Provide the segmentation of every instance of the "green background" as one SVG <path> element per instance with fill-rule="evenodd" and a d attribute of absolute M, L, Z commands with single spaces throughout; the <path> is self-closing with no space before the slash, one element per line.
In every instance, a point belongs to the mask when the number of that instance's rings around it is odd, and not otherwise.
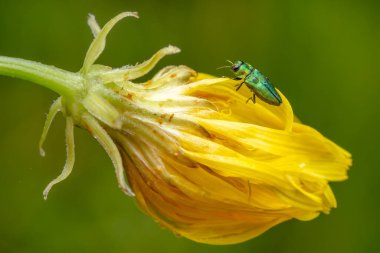
<path fill-rule="evenodd" d="M 160 48 L 171 43 L 183 49 L 181 54 L 165 58 L 160 65 L 185 64 L 197 70 L 220 76 L 230 74 L 225 70 L 215 70 L 227 60 L 242 59 L 255 65 L 275 83 L 292 103 L 295 112 L 303 122 L 314 127 L 353 154 L 354 165 L 349 172 L 349 181 L 331 184 L 338 200 L 338 208 L 310 222 L 292 221 L 279 225 L 257 238 L 241 244 L 228 246 L 213 246 L 200 244 L 178 237 L 163 229 L 150 218 L 140 212 L 133 199 L 123 195 L 117 186 L 112 165 L 105 152 L 87 132 L 76 128 L 76 162 L 72 176 L 51 190 L 48 201 L 42 199 L 42 191 L 48 182 L 58 175 L 65 161 L 64 122 L 61 115 L 54 123 L 46 144 L 46 158 L 40 158 L 37 146 L 47 110 L 57 94 L 31 83 L 0 76 L 0 252 L 166 252 L 379 252 L 380 164 L 379 52 L 380 40 L 380 1 L 315 0 L 311 1 L 183 1 L 71 0 L 63 1 L 41 0 L 0 0 L 0 54 L 34 60 L 73 71 L 80 69 L 87 48 L 92 38 L 86 23 L 87 12 L 95 13 L 100 24 L 122 11 L 131 10 L 140 12 L 140 20 L 129 19 L 118 24 L 110 34 L 106 50 L 98 62 L 112 66 L 119 66 L 144 61 Z"/>

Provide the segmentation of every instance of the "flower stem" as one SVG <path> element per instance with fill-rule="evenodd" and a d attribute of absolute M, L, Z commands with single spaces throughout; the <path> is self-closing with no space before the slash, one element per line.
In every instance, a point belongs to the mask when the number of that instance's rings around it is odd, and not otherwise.
<path fill-rule="evenodd" d="M 10 57 L 0 56 L 0 75 L 4 75 L 18 78 L 33 82 L 40 85 L 50 89 L 54 91 L 63 96 L 71 98 L 78 94 L 83 88 L 83 78 L 79 74 L 66 71 L 55 67 L 42 64 L 37 62 L 15 58 Z"/>

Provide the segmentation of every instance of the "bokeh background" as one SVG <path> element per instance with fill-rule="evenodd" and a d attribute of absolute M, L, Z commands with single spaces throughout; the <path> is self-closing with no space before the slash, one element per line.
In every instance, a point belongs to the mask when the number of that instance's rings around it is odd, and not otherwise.
<path fill-rule="evenodd" d="M 197 70 L 220 76 L 229 74 L 227 70 L 215 70 L 227 60 L 242 59 L 255 65 L 272 80 L 291 102 L 295 112 L 304 123 L 311 125 L 352 153 L 354 164 L 349 173 L 349 180 L 332 185 L 338 201 L 338 208 L 310 222 L 292 221 L 279 225 L 257 238 L 241 244 L 228 246 L 213 246 L 200 244 L 178 237 L 160 227 L 150 218 L 140 212 L 133 199 L 124 196 L 117 187 L 112 164 L 104 151 L 89 134 L 76 128 L 76 164 L 71 176 L 52 190 L 47 201 L 42 199 L 42 191 L 48 182 L 59 174 L 65 160 L 64 132 L 62 115 L 55 121 L 46 143 L 47 157 L 39 157 L 37 145 L 48 108 L 57 95 L 35 84 L 0 76 L 0 253 L 23 252 L 134 252 L 335 252 L 379 252 L 380 166 L 379 48 L 380 42 L 379 1 L 322 0 L 252 1 L 247 0 L 211 1 L 199 1 L 73 0 L 60 1 L 54 0 L 0 0 L 0 54 L 39 61 L 73 71 L 79 70 L 92 36 L 86 24 L 87 13 L 94 13 L 101 24 L 122 11 L 138 11 L 141 18 L 124 20 L 111 32 L 106 50 L 98 62 L 112 66 L 119 66 L 143 61 L 161 47 L 172 44 L 182 48 L 181 54 L 165 58 L 158 67 L 170 64 L 185 64 Z"/>

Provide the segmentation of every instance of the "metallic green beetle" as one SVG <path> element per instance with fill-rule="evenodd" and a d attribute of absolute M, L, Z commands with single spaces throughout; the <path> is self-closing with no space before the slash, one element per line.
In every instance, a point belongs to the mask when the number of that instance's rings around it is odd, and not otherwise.
<path fill-rule="evenodd" d="M 251 99 L 255 104 L 255 97 L 258 96 L 262 100 L 267 103 L 273 105 L 278 106 L 282 103 L 282 99 L 274 87 L 264 75 L 258 70 L 254 68 L 249 64 L 239 60 L 233 63 L 232 64 L 231 69 L 236 76 L 235 80 L 240 80 L 244 79 L 242 83 L 237 85 L 237 92 L 241 87 L 245 83 L 248 88 L 253 92 L 253 96 L 248 99 L 247 104 Z"/>

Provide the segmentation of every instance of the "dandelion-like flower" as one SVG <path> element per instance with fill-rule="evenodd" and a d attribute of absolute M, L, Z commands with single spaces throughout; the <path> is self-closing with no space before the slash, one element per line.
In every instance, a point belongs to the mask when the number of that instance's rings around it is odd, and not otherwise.
<path fill-rule="evenodd" d="M 162 69 L 149 81 L 140 84 L 133 81 L 149 72 L 162 57 L 179 52 L 178 48 L 171 46 L 161 49 L 148 60 L 138 65 L 115 68 L 94 64 L 105 47 L 107 34 L 117 22 L 126 17 L 137 17 L 136 13 L 126 12 L 118 15 L 101 28 L 91 14 L 88 20 L 94 39 L 86 55 L 82 69 L 77 74 L 30 61 L 0 56 L 0 74 L 19 77 L 41 84 L 59 93 L 61 97 L 54 102 L 49 111 L 40 144 L 41 148 L 51 123 L 58 110 L 66 116 L 67 161 L 61 174 L 46 187 L 44 193 L 45 199 L 53 185 L 67 178 L 74 166 L 74 126 L 87 129 L 105 149 L 114 164 L 118 184 L 124 193 L 135 197 L 142 210 L 163 226 L 180 235 L 195 241 L 212 244 L 229 244 L 241 242 L 257 236 L 277 224 L 290 219 L 309 220 L 336 207 L 336 201 L 329 185 L 329 181 L 341 181 L 347 179 L 347 170 L 351 163 L 350 154 L 312 128 L 294 120 L 291 105 L 280 92 L 283 102 L 281 106 L 276 107 L 257 100 L 255 104 L 247 102 L 248 90 L 237 93 L 234 88 L 237 82 L 228 78 L 218 78 L 197 72 L 186 66 L 169 66 Z"/>

